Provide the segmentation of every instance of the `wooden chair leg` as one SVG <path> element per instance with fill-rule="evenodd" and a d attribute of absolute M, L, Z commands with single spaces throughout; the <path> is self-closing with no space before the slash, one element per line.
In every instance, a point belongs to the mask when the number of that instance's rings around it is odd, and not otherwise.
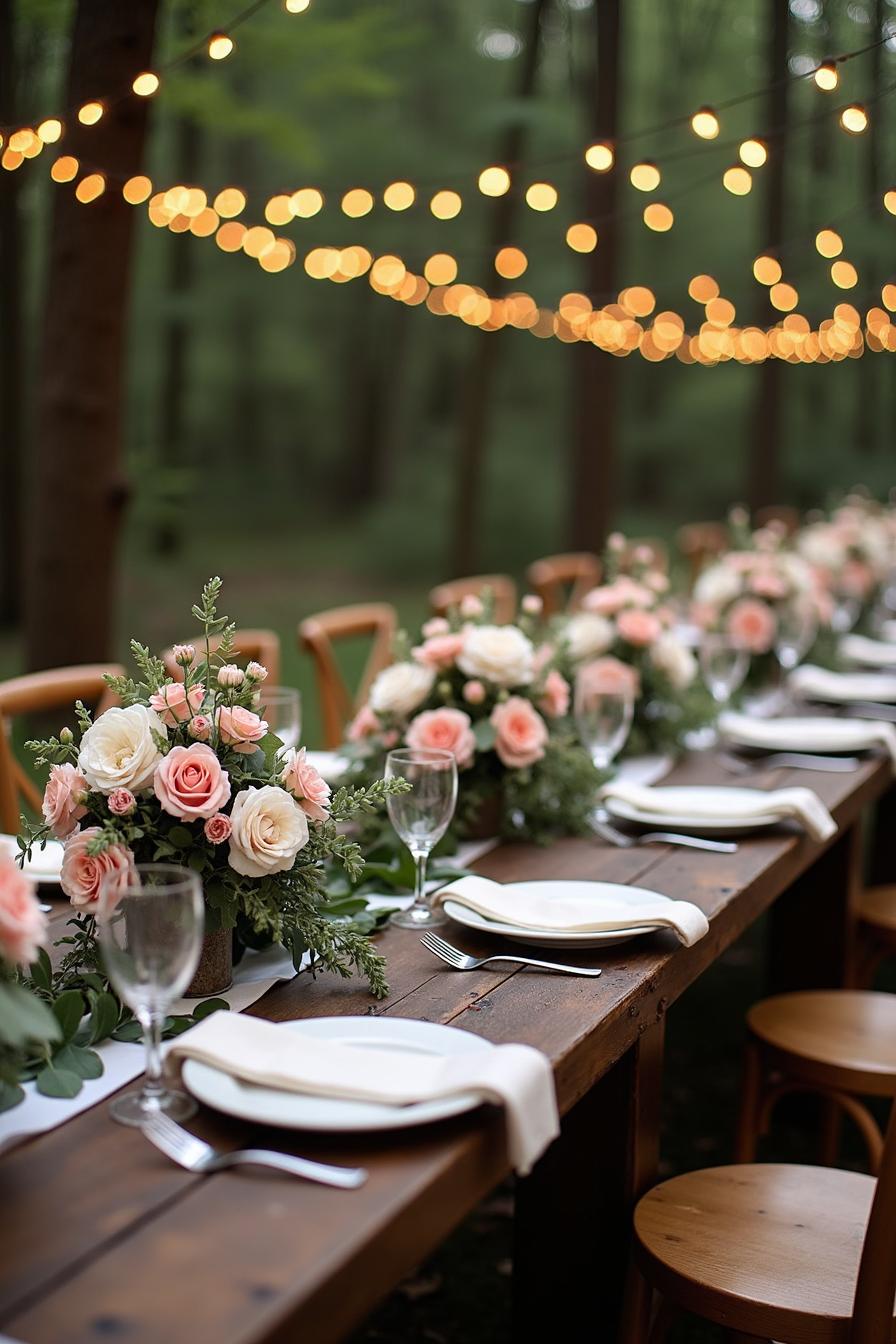
<path fill-rule="evenodd" d="M 647 1344 L 664 1344 L 669 1329 L 679 1313 L 679 1309 L 665 1299 L 658 1297 L 656 1307 L 651 1324 Z"/>
<path fill-rule="evenodd" d="M 745 1049 L 740 1106 L 734 1148 L 734 1160 L 739 1163 L 747 1163 L 755 1160 L 757 1141 L 760 1130 L 760 1118 L 763 1096 L 763 1064 L 761 1050 L 755 1041 L 749 1040 Z"/>
<path fill-rule="evenodd" d="M 644 1344 L 649 1338 L 653 1303 L 653 1290 L 641 1273 L 632 1257 L 629 1261 L 626 1277 L 623 1305 L 618 1344 Z"/>
<path fill-rule="evenodd" d="M 840 1106 L 833 1100 L 825 1096 L 822 1101 L 822 1113 L 820 1147 L 820 1160 L 823 1166 L 835 1166 L 839 1150 L 842 1128 L 842 1111 Z"/>

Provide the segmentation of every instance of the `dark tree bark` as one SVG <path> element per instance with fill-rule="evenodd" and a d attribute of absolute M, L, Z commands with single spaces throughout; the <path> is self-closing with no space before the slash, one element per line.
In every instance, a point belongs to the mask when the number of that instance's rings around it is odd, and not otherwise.
<path fill-rule="evenodd" d="M 616 489 L 616 451 L 618 383 L 618 360 L 583 341 L 573 347 L 573 417 L 571 449 L 568 542 L 571 549 L 600 550 L 610 525 Z M 597 0 L 594 8 L 596 45 L 595 80 L 589 91 L 589 127 L 594 139 L 616 141 L 619 124 L 621 36 L 621 0 Z M 618 171 L 599 174 L 587 169 L 584 184 L 584 215 L 599 219 L 597 248 L 585 257 L 585 292 L 597 296 L 616 295 L 618 237 L 616 221 L 612 216 L 616 206 Z"/>
<path fill-rule="evenodd" d="M 128 289 L 136 213 L 123 200 L 114 180 L 138 172 L 146 135 L 148 109 L 145 100 L 129 96 L 109 106 L 101 122 L 91 129 L 69 126 L 65 151 L 101 166 L 114 176 L 107 192 L 89 205 L 78 204 L 71 187 L 60 186 L 55 197 L 48 267 L 45 325 L 39 366 L 33 488 L 28 533 L 28 578 L 25 623 L 27 663 L 31 669 L 107 658 L 112 650 L 119 532 L 127 491 L 122 454 L 122 423 Z M 78 105 L 102 91 L 127 88 L 129 74 L 150 67 L 158 0 L 79 0 L 73 28 L 66 106 Z"/>
<path fill-rule="evenodd" d="M 767 79 L 770 86 L 766 107 L 767 129 L 772 144 L 768 164 L 763 171 L 765 187 L 761 247 L 773 249 L 783 241 L 786 203 L 786 159 L 788 142 L 787 125 L 789 102 L 788 64 L 789 6 L 776 0 L 765 0 L 768 41 Z M 747 497 L 752 510 L 778 501 L 781 445 L 783 438 L 783 367 L 781 361 L 769 358 L 760 366 L 747 477 Z M 761 325 L 772 324 L 778 315 L 768 304 Z"/>
<path fill-rule="evenodd" d="M 501 343 L 494 333 L 479 333 L 472 336 L 473 348 L 466 380 L 458 442 L 454 522 L 449 562 L 452 574 L 463 574 L 476 568 L 476 547 L 487 446 L 491 402 Z M 511 230 L 520 192 L 515 184 L 510 191 L 496 200 L 491 211 L 488 243 L 489 258 L 480 282 L 483 288 L 495 295 L 504 289 L 490 262 L 500 247 L 511 241 Z M 534 95 L 537 81 L 541 28 L 550 0 L 533 0 L 529 7 L 529 27 L 522 59 L 517 97 L 523 104 Z M 513 175 L 519 164 L 525 144 L 525 125 L 518 120 L 507 129 L 498 147 L 495 162 L 506 165 Z"/>
<path fill-rule="evenodd" d="M 0 304 L 0 487 L 2 514 L 0 521 L 0 626 L 12 626 L 17 623 L 21 609 L 22 556 L 22 501 L 23 331 L 22 278 L 26 272 L 23 255 L 24 233 L 20 226 L 18 207 L 20 172 L 0 172 L 0 273 L 3 277 L 3 300 Z M 15 124 L 17 69 L 14 0 L 0 0 L 0 125 Z"/>
<path fill-rule="evenodd" d="M 866 178 L 867 191 L 872 198 L 869 214 L 877 220 L 886 214 L 882 201 L 884 187 L 883 154 L 885 139 L 882 117 L 886 115 L 885 104 L 880 98 L 883 70 L 883 47 L 879 45 L 868 54 L 871 65 L 869 102 L 871 107 L 867 141 Z M 856 410 L 856 441 L 859 452 L 869 457 L 876 452 L 877 438 L 879 390 L 877 357 L 866 350 L 859 364 L 856 388 L 858 400 Z M 869 305 L 874 303 L 872 284 L 880 282 L 873 270 L 880 264 L 873 248 L 867 247 L 860 271 L 860 285 L 866 293 Z M 874 0 L 874 37 L 878 40 L 882 35 L 887 19 L 887 0 Z"/>

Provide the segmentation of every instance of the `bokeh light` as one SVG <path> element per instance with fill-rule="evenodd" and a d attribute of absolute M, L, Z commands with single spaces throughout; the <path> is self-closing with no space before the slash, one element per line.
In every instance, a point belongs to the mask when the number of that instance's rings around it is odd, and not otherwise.
<path fill-rule="evenodd" d="M 431 213 L 438 219 L 446 220 L 456 217 L 462 209 L 462 199 L 457 192 L 450 190 L 442 190 L 435 193 L 430 202 Z"/>
<path fill-rule="evenodd" d="M 661 179 L 660 171 L 656 164 L 650 161 L 643 161 L 633 165 L 630 171 L 630 181 L 635 188 L 645 192 L 655 190 Z"/>
<path fill-rule="evenodd" d="M 525 195 L 526 203 L 531 209 L 541 212 L 549 211 L 556 206 L 558 199 L 557 189 L 550 184 L 543 182 L 536 182 L 529 186 Z"/>
<path fill-rule="evenodd" d="M 695 134 L 700 138 L 707 140 L 715 139 L 720 133 L 720 124 L 716 114 L 710 107 L 701 107 L 691 118 L 691 127 Z"/>
<path fill-rule="evenodd" d="M 674 223 L 674 214 L 670 207 L 661 202 L 650 202 L 643 211 L 643 218 L 645 225 L 653 231 L 666 232 L 670 230 Z"/>
<path fill-rule="evenodd" d="M 503 195 L 509 190 L 511 184 L 510 173 L 502 166 L 495 165 L 483 169 L 479 175 L 478 182 L 479 191 L 486 196 L 495 197 Z"/>
<path fill-rule="evenodd" d="M 385 189 L 383 195 L 384 204 L 390 209 L 397 212 L 407 209 L 414 204 L 416 193 L 412 185 L 404 181 L 397 181 L 388 185 Z"/>
<path fill-rule="evenodd" d="M 524 252 L 520 248 L 508 246 L 499 250 L 495 258 L 495 271 L 504 278 L 513 279 L 522 275 L 527 269 L 528 261 Z"/>
<path fill-rule="evenodd" d="M 159 77 L 153 72 L 141 72 L 136 76 L 132 83 L 133 92 L 140 97 L 149 97 L 156 93 L 160 85 Z"/>
<path fill-rule="evenodd" d="M 747 167 L 755 168 L 762 167 L 768 160 L 768 150 L 765 142 L 757 138 L 748 138 L 742 142 L 739 148 L 739 156 L 741 160 Z"/>
<path fill-rule="evenodd" d="M 574 223 L 567 228 L 566 241 L 571 250 L 581 253 L 588 253 L 594 250 L 597 245 L 598 237 L 596 230 L 588 223 Z"/>
<path fill-rule="evenodd" d="M 842 128 L 851 134 L 862 134 L 868 127 L 868 116 L 864 107 L 860 104 L 851 104 L 844 108 L 840 116 L 840 124 Z"/>
<path fill-rule="evenodd" d="M 614 150 L 608 142 L 596 142 L 587 148 L 584 155 L 586 164 L 595 171 L 606 172 L 613 166 L 615 159 Z"/>

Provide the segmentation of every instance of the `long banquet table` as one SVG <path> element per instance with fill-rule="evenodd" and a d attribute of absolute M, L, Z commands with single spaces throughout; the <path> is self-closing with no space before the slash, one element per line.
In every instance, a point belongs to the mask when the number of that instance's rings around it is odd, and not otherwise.
<path fill-rule="evenodd" d="M 623 1295 L 631 1203 L 656 1178 L 665 1015 L 677 997 L 770 906 L 770 972 L 775 988 L 842 984 L 848 960 L 847 915 L 859 875 L 862 816 L 893 784 L 889 764 L 872 757 L 851 775 L 779 770 L 755 777 L 766 785 L 804 784 L 816 789 L 839 821 L 839 834 L 825 847 L 784 829 L 744 839 L 731 857 L 662 846 L 616 849 L 595 840 L 566 839 L 546 848 L 505 844 L 479 862 L 478 870 L 503 882 L 543 877 L 594 878 L 641 884 L 700 905 L 710 918 L 710 934 L 688 950 L 659 932 L 581 959 L 605 968 L 596 981 L 506 969 L 459 974 L 440 967 L 410 931 L 390 930 L 383 937 L 392 994 L 379 1005 L 356 983 L 301 976 L 272 990 L 249 1010 L 272 1020 L 372 1012 L 450 1023 L 495 1042 L 524 1041 L 547 1053 L 554 1066 L 563 1133 L 529 1177 L 516 1183 L 513 1340 L 611 1338 Z M 271 1344 L 299 1339 L 321 1344 L 340 1340 L 509 1173 L 500 1113 L 490 1107 L 433 1127 L 373 1138 L 329 1138 L 260 1130 L 203 1109 L 191 1126 L 215 1144 L 231 1147 L 259 1141 L 316 1157 L 368 1165 L 371 1179 L 359 1192 L 341 1192 L 254 1170 L 197 1177 L 174 1166 L 135 1132 L 111 1123 L 105 1102 L 0 1157 L 0 1330 L 28 1344 L 121 1340 L 133 1344 Z M 711 756 L 682 761 L 668 782 L 739 783 Z M 473 951 L 486 945 L 459 929 L 456 941 Z"/>

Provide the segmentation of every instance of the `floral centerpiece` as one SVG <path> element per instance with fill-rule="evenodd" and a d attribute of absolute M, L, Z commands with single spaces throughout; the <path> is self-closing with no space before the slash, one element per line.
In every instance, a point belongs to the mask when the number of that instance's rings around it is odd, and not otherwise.
<path fill-rule="evenodd" d="M 259 939 L 281 943 L 291 950 L 296 967 L 308 950 L 322 968 L 346 976 L 356 968 L 366 974 L 374 994 L 385 995 L 384 962 L 361 932 L 326 917 L 325 863 L 336 859 L 351 877 L 358 877 L 364 865 L 359 846 L 340 830 L 340 824 L 377 806 L 394 784 L 375 779 L 364 788 L 331 790 L 300 750 L 286 750 L 263 718 L 265 668 L 253 662 L 244 671 L 232 661 L 234 626 L 216 614 L 221 579 L 210 580 L 194 613 L 202 629 L 201 649 L 181 644 L 175 652 L 184 680 L 170 680 L 161 661 L 136 641 L 130 646 L 142 679 L 106 678 L 120 703 L 93 720 L 83 705 L 76 705 L 78 730 L 63 729 L 57 737 L 29 744 L 39 765 L 50 765 L 41 824 L 27 826 L 26 849 L 50 835 L 65 842 L 60 884 L 75 909 L 73 947 L 68 956 L 90 969 L 96 962 L 94 922 L 102 879 L 126 879 L 135 862 L 181 862 L 200 875 L 205 893 L 207 947 L 232 946 L 234 929 L 255 946 Z M 225 987 L 227 983 L 202 988 L 204 994 Z"/>
<path fill-rule="evenodd" d="M 18 970 L 36 961 L 39 948 L 46 938 L 46 921 L 38 902 L 33 884 L 4 851 L 0 855 L 0 1111 L 8 1109 L 25 1098 L 19 1082 L 23 1067 L 31 1055 L 45 1056 L 47 1049 L 62 1038 L 59 1023 L 49 1008 L 20 982 Z"/>
<path fill-rule="evenodd" d="M 830 594 L 833 602 L 832 622 L 837 633 L 843 633 L 857 625 L 867 627 L 883 586 L 896 568 L 896 515 L 864 494 L 853 492 L 832 510 L 830 515 L 811 518 L 798 534 L 796 540 L 796 550 L 813 568 L 819 580 Z"/>
<path fill-rule="evenodd" d="M 347 750 L 359 775 L 380 774 L 387 751 L 400 744 L 420 748 L 441 748 L 454 752 L 459 772 L 459 799 L 454 830 L 460 836 L 499 834 L 545 841 L 555 834 L 584 833 L 600 776 L 578 741 L 570 717 L 570 685 L 557 666 L 553 648 L 536 642 L 540 603 L 530 598 L 516 624 L 495 625 L 487 593 L 484 601 L 469 595 L 446 617 L 435 617 L 424 624 L 420 640 L 412 648 L 404 635 L 400 639 L 394 663 L 379 674 L 371 688 L 369 698 L 349 727 Z"/>

